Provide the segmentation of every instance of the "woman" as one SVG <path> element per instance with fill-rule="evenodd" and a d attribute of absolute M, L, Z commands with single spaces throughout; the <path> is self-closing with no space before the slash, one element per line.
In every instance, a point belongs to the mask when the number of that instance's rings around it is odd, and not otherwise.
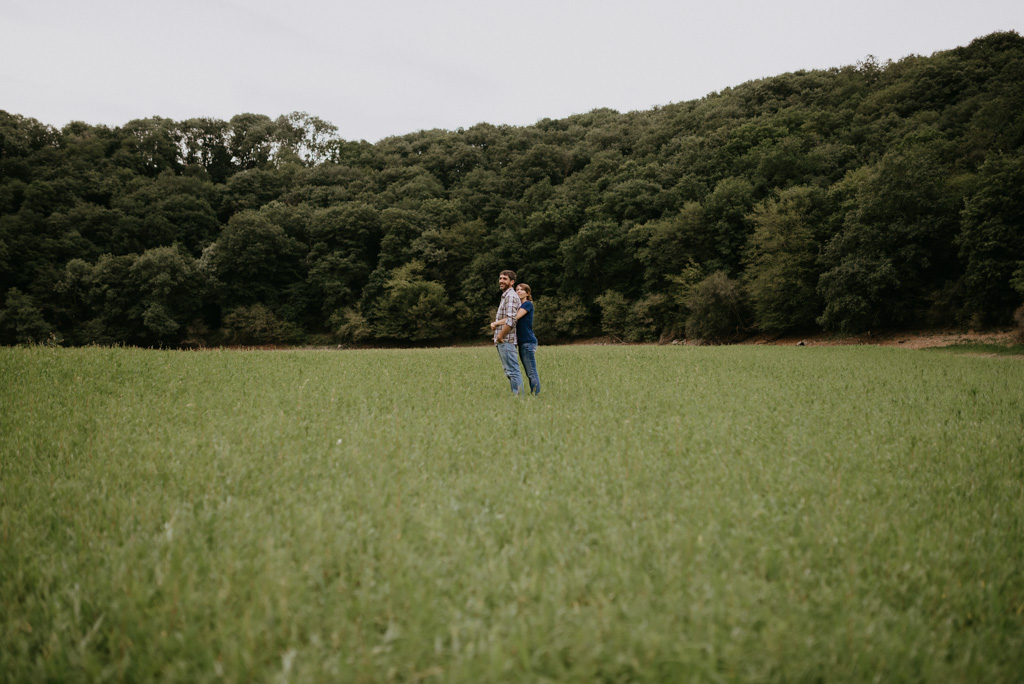
<path fill-rule="evenodd" d="M 539 378 L 535 358 L 535 354 L 538 342 L 533 330 L 533 324 L 534 304 L 532 299 L 531 288 L 526 283 L 516 284 L 516 292 L 522 302 L 516 314 L 516 327 L 518 342 L 518 353 L 530 385 L 531 391 L 534 395 L 539 395 L 540 389 Z"/>

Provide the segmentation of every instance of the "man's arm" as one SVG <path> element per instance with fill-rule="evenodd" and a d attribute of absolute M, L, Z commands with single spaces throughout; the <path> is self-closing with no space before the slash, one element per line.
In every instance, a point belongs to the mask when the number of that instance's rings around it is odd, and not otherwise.
<path fill-rule="evenodd" d="M 503 342 L 504 338 L 513 328 L 517 319 L 514 312 L 508 309 L 506 311 L 506 318 L 501 323 L 502 327 L 497 339 L 498 342 Z"/>
<path fill-rule="evenodd" d="M 498 341 L 500 342 L 505 339 L 505 336 L 512 332 L 511 325 L 513 318 L 509 317 L 504 320 L 495 320 L 497 321 L 489 326 L 493 330 L 499 326 L 502 326 L 502 334 L 498 336 Z M 527 313 L 520 303 L 519 308 L 515 313 L 514 321 L 518 323 L 519 318 L 523 317 Z"/>
<path fill-rule="evenodd" d="M 493 321 L 490 325 L 492 331 L 500 326 L 510 327 L 513 321 L 517 321 L 525 315 L 527 311 L 520 309 L 514 318 L 510 316 L 502 320 Z"/>
<path fill-rule="evenodd" d="M 496 328 L 501 325 L 501 329 L 495 339 L 496 342 L 501 343 L 504 341 L 504 337 L 513 329 L 516 321 L 516 315 L 518 308 L 518 299 L 513 293 L 512 297 L 507 298 L 503 295 L 501 306 L 503 310 L 499 309 L 499 315 L 504 313 L 504 319 L 500 319 L 491 324 L 492 329 Z M 514 297 L 516 302 L 511 301 Z"/>

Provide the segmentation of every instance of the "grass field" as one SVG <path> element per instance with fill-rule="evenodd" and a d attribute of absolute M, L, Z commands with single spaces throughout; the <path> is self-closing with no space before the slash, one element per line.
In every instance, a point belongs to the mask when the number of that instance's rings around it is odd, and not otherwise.
<path fill-rule="evenodd" d="M 1024 668 L 1024 361 L 876 347 L 553 347 L 538 352 L 543 395 L 512 400 L 493 348 L 402 351 L 178 352 L 125 349 L 0 348 L 0 680 L 5 681 L 779 681 L 1020 681 Z"/>

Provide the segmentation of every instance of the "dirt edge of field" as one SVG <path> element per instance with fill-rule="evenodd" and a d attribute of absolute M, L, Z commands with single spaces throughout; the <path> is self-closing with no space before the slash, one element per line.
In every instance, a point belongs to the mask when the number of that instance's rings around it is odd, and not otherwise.
<path fill-rule="evenodd" d="M 791 334 L 776 336 L 754 336 L 736 343 L 742 345 L 795 346 L 839 346 L 862 345 L 890 346 L 908 349 L 923 349 L 965 344 L 988 344 L 1008 347 L 1019 343 L 1017 329 L 988 330 L 984 331 L 943 329 L 870 332 L 857 335 L 846 335 L 822 332 L 803 334 Z M 601 337 L 575 341 L 575 345 L 615 345 L 624 343 L 613 337 Z M 701 344 L 690 340 L 669 340 L 658 344 Z"/>
<path fill-rule="evenodd" d="M 870 333 L 843 336 L 824 333 L 803 336 L 763 337 L 749 339 L 742 344 L 753 344 L 819 346 L 863 345 L 894 346 L 909 349 L 919 349 L 951 346 L 961 344 L 989 344 L 1001 346 L 1010 346 L 1017 343 L 1017 330 L 986 331 L 980 332 L 956 330 L 928 330 Z"/>
<path fill-rule="evenodd" d="M 842 346 L 865 345 L 888 346 L 909 349 L 937 348 L 965 344 L 986 344 L 1007 347 L 1020 343 L 1020 333 L 1015 329 L 977 331 L 927 329 L 927 330 L 870 332 L 858 335 L 845 335 L 821 332 L 775 336 L 754 336 L 735 343 L 741 345 L 784 346 Z M 221 347 L 201 347 L 197 349 L 272 350 L 327 350 L 340 349 L 353 350 L 417 348 L 406 345 L 366 344 L 314 345 L 229 345 Z M 656 343 L 628 343 L 611 336 L 581 339 L 563 343 L 556 342 L 551 345 L 589 346 L 702 345 L 699 341 L 679 339 L 665 339 Z M 489 341 L 451 345 L 457 348 L 469 348 L 491 346 Z M 1003 355 L 1003 357 L 1024 359 L 1024 355 Z"/>

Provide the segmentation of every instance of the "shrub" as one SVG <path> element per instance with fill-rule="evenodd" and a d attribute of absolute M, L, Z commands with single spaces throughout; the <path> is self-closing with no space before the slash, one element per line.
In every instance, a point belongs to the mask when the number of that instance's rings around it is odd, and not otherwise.
<path fill-rule="evenodd" d="M 51 328 L 44 319 L 42 314 L 32 297 L 16 288 L 12 288 L 7 294 L 4 308 L 0 310 L 0 341 L 7 343 L 29 344 L 46 340 L 51 334 Z"/>
<path fill-rule="evenodd" d="M 300 341 L 301 331 L 295 324 L 282 320 L 264 304 L 259 303 L 251 306 L 238 307 L 224 318 L 224 336 L 228 342 L 236 344 L 277 344 Z"/>
<path fill-rule="evenodd" d="M 564 339 L 571 339 L 585 337 L 595 332 L 587 307 L 578 296 L 560 297 L 556 296 L 536 297 L 535 308 L 534 330 L 537 336 L 542 342 Z"/>
<path fill-rule="evenodd" d="M 615 337 L 621 341 L 634 342 L 654 341 L 665 336 L 677 336 L 682 330 L 678 324 L 679 316 L 671 297 L 663 293 L 650 294 L 638 300 L 631 302 L 618 292 L 609 290 L 595 300 L 602 310 L 601 327 L 604 333 Z"/>
<path fill-rule="evenodd" d="M 719 344 L 737 340 L 744 334 L 745 307 L 740 286 L 723 272 L 719 271 L 712 274 L 699 283 L 690 294 L 686 303 L 690 313 L 685 325 L 686 334 L 688 338 L 701 340 L 708 343 Z"/>
<path fill-rule="evenodd" d="M 631 305 L 629 319 L 630 327 L 627 331 L 627 338 L 631 341 L 650 341 L 681 336 L 683 330 L 682 319 L 670 296 L 663 293 L 653 293 L 638 300 Z"/>
<path fill-rule="evenodd" d="M 185 336 L 181 343 L 182 346 L 192 348 L 201 348 L 206 346 L 211 332 L 203 319 L 195 319 L 186 326 Z"/>
<path fill-rule="evenodd" d="M 621 294 L 613 290 L 609 290 L 595 299 L 595 303 L 601 308 L 601 327 L 603 332 L 621 340 L 625 338 L 627 329 L 630 307 L 628 300 Z"/>
<path fill-rule="evenodd" d="M 366 319 L 359 311 L 353 308 L 346 308 L 337 310 L 330 318 L 329 323 L 330 327 L 336 334 L 341 342 L 361 343 L 373 338 L 373 331 Z"/>
<path fill-rule="evenodd" d="M 452 335 L 452 324 L 455 318 L 455 312 L 443 285 L 437 282 L 425 280 L 422 275 L 423 266 L 419 261 L 413 261 L 393 271 L 385 286 L 383 294 L 369 310 L 369 320 L 375 336 L 381 339 L 406 340 L 420 341 L 441 339 Z"/>
<path fill-rule="evenodd" d="M 746 259 L 745 290 L 760 330 L 780 332 L 813 324 L 821 308 L 821 299 L 816 290 L 817 278 L 816 261 L 819 250 L 811 217 L 815 190 L 810 188 L 793 188 L 782 193 L 779 199 L 766 199 L 750 213 L 756 228 L 749 241 L 749 251 Z"/>

